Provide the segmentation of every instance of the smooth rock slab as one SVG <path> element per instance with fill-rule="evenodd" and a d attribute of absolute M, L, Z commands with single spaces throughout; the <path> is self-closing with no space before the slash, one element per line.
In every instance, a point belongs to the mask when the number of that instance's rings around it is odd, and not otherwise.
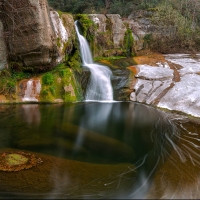
<path fill-rule="evenodd" d="M 134 101 L 143 102 L 149 104 L 151 104 L 165 89 L 169 87 L 172 82 L 172 79 L 162 81 L 156 80 L 157 81 L 151 80 L 153 81 L 149 80 L 138 79 L 136 84 L 134 88 L 136 92 L 135 93 L 131 93 L 131 100 Z"/>
<path fill-rule="evenodd" d="M 173 78 L 173 72 L 175 72 L 171 69 L 160 67 L 152 66 L 154 67 L 147 65 L 140 65 L 136 66 L 139 68 L 139 73 L 135 76 L 138 78 L 153 79 L 153 80 L 160 79 Z"/>
<path fill-rule="evenodd" d="M 182 69 L 178 70 L 178 71 L 180 74 L 182 76 L 186 74 L 199 73 L 200 71 L 200 64 L 199 60 L 194 60 L 196 59 L 191 58 L 191 56 L 187 54 L 168 54 L 167 56 L 166 54 L 166 59 L 171 62 L 182 66 Z"/>
<path fill-rule="evenodd" d="M 196 117 L 200 117 L 200 76 L 196 74 L 186 74 L 185 76 L 181 77 L 181 81 L 176 83 L 174 87 L 170 90 L 168 92 L 161 100 L 158 105 L 158 107 L 165 108 L 171 110 L 180 111 L 191 115 Z"/>

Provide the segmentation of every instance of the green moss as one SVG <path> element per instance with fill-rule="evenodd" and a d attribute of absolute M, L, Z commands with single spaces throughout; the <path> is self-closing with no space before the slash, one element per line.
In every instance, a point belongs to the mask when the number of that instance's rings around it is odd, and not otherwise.
<path fill-rule="evenodd" d="M 18 71 L 20 72 L 13 70 L 16 68 L 10 68 L 8 69 L 0 70 L 0 94 L 5 95 L 8 99 L 13 100 L 14 97 L 16 92 L 16 86 L 18 81 L 24 79 L 31 77 L 29 73 L 25 73 L 21 71 Z M 13 63 L 12 64 L 13 67 L 17 65 Z M 19 69 L 18 67 L 17 69 Z"/>
<path fill-rule="evenodd" d="M 42 84 L 47 85 L 52 85 L 54 82 L 54 78 L 52 74 L 51 73 L 47 73 L 43 76 L 42 77 Z"/>
<path fill-rule="evenodd" d="M 124 40 L 124 44 L 127 58 L 128 57 L 134 56 L 133 55 L 133 45 L 134 39 L 132 34 L 132 30 L 128 28 L 125 33 Z"/>
<path fill-rule="evenodd" d="M 152 38 L 152 34 L 146 34 L 143 39 L 144 41 L 144 48 L 148 48 L 149 47 L 151 42 L 152 42 L 153 36 Z"/>
<path fill-rule="evenodd" d="M 8 154 L 6 157 L 6 161 L 7 165 L 12 166 L 26 164 L 28 162 L 28 158 L 25 157 L 25 156 L 18 154 L 14 154 L 14 153 L 12 154 Z"/>
<path fill-rule="evenodd" d="M 41 96 L 40 100 L 45 102 L 49 102 L 53 101 L 55 93 L 55 79 L 54 74 L 53 72 L 49 72 L 42 75 L 42 87 L 40 95 L 40 98 Z"/>
<path fill-rule="evenodd" d="M 78 83 L 74 76 L 73 70 L 69 68 L 66 67 L 66 63 L 65 65 L 64 63 L 59 65 L 52 71 L 42 75 L 42 88 L 40 96 L 40 100 L 43 102 L 54 102 L 55 99 L 63 99 L 64 102 L 73 102 L 81 100 L 82 96 L 81 88 Z M 66 91 L 66 87 L 68 87 L 72 89 L 72 91 Z"/>
<path fill-rule="evenodd" d="M 62 15 L 65 14 L 69 14 L 71 13 L 60 11 L 61 10 L 57 10 L 57 12 L 59 16 L 59 18 L 62 18 Z"/>
<path fill-rule="evenodd" d="M 59 76 L 62 78 L 63 78 L 67 77 L 71 75 L 71 72 L 70 71 L 65 69 L 61 69 L 59 72 Z"/>
<path fill-rule="evenodd" d="M 86 37 L 87 37 L 89 28 L 94 27 L 98 28 L 97 27 L 94 22 L 90 19 L 89 18 L 87 14 L 78 14 L 76 15 L 75 16 L 75 20 L 77 20 L 81 23 L 83 30 L 83 36 Z"/>
<path fill-rule="evenodd" d="M 50 86 L 49 89 L 52 95 L 54 96 L 55 94 L 56 87 L 54 86 Z"/>
<path fill-rule="evenodd" d="M 43 88 L 40 94 L 44 99 L 48 94 L 48 90 L 44 89 Z"/>
<path fill-rule="evenodd" d="M 57 45 L 60 49 L 61 45 L 61 40 L 58 36 L 57 41 Z"/>
<path fill-rule="evenodd" d="M 78 72 L 79 74 L 81 71 L 81 59 L 80 54 L 78 50 L 76 50 L 74 54 L 73 53 L 73 57 L 72 55 L 68 62 L 69 67 Z"/>
<path fill-rule="evenodd" d="M 111 56 L 109 57 L 97 57 L 94 59 L 95 61 L 108 60 L 119 60 L 117 59 L 127 58 L 124 56 Z"/>
<path fill-rule="evenodd" d="M 16 84 L 17 83 L 11 80 L 8 80 L 6 84 L 7 87 L 10 88 L 14 88 Z"/>
<path fill-rule="evenodd" d="M 59 18 L 61 18 L 63 13 L 62 11 L 58 10 L 57 11 L 57 12 L 59 16 Z"/>
<path fill-rule="evenodd" d="M 73 102 L 77 101 L 76 97 L 75 96 L 71 96 L 71 93 L 69 92 L 65 92 L 65 94 L 63 94 L 63 97 L 62 95 L 64 102 Z"/>

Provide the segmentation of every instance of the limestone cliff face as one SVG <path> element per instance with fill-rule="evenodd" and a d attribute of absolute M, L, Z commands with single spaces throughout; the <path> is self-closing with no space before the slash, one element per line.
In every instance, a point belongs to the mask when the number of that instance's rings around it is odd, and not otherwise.
<path fill-rule="evenodd" d="M 119 14 L 109 14 L 105 15 L 101 14 L 90 14 L 89 17 L 97 26 L 96 32 L 92 34 L 94 34 L 95 35 L 94 44 L 93 52 L 94 56 L 104 56 L 121 55 L 123 54 L 123 50 L 124 46 L 123 44 L 125 33 L 127 29 L 122 20 Z"/>
<path fill-rule="evenodd" d="M 119 48 L 122 47 L 123 42 L 125 33 L 127 29 L 126 28 L 126 27 L 122 21 L 121 16 L 118 14 L 108 14 L 106 15 L 110 20 L 112 24 L 112 31 L 114 46 L 115 48 Z"/>
<path fill-rule="evenodd" d="M 68 41 L 71 36 L 72 38 L 72 31 L 68 27 L 70 23 L 71 26 L 72 17 L 67 16 L 63 16 L 61 19 L 57 12 L 53 11 L 50 12 L 47 0 L 22 0 L 18 1 L 14 0 L 10 0 L 3 3 L 3 5 L 0 9 L 4 9 L 5 16 L 3 16 L 4 20 L 5 34 L 6 32 L 7 37 L 5 38 L 7 43 L 8 49 L 9 60 L 11 61 L 23 63 L 24 66 L 29 67 L 36 67 L 48 66 L 53 67 L 64 59 L 66 49 L 68 45 Z"/>
<path fill-rule="evenodd" d="M 3 25 L 1 21 L 0 22 L 0 70 L 6 68 L 7 64 L 7 54 L 6 54 L 7 52 L 5 43 L 3 35 Z"/>
<path fill-rule="evenodd" d="M 48 4 L 46 0 L 30 0 L 26 1 L 22 0 L 17 2 L 13 0 L 9 0 L 5 5 L 5 25 L 6 29 L 4 30 L 9 34 L 7 39 L 9 55 L 12 60 L 22 62 L 26 66 L 31 66 L 46 65 L 52 63 L 52 56 L 54 48 L 53 39 L 54 32 L 53 32 L 51 23 L 49 15 L 49 11 Z"/>
<path fill-rule="evenodd" d="M 136 53 L 141 50 L 150 48 L 158 47 L 158 43 L 160 45 L 159 48 L 164 50 L 167 45 L 166 45 L 170 39 L 175 37 L 176 33 L 176 27 L 174 26 L 155 24 L 152 19 L 153 13 L 150 11 L 134 11 L 127 19 L 123 19 L 117 14 L 110 14 L 106 15 L 98 14 L 92 14 L 88 17 L 97 25 L 97 29 L 95 33 L 94 32 L 95 38 L 94 44 L 98 47 L 95 49 L 94 47 L 93 52 L 94 56 L 106 56 L 119 55 L 123 55 L 126 48 L 124 41 L 127 28 L 132 31 L 132 35 L 134 39 L 133 44 L 133 49 Z M 163 48 L 160 48 L 161 44 Z"/>
<path fill-rule="evenodd" d="M 138 51 L 144 48 L 144 41 L 143 39 L 146 33 L 142 30 L 140 29 L 140 25 L 132 20 L 126 19 L 122 19 L 120 15 L 116 14 L 109 14 L 105 15 L 101 14 L 90 14 L 89 17 L 97 26 L 97 29 L 95 33 L 95 40 L 94 42 L 97 47 L 97 49 L 93 48 L 93 52 L 94 56 L 107 56 L 120 55 L 124 55 L 126 54 L 125 35 L 128 28 L 132 30 L 132 37 L 134 38 L 132 46 L 133 46 L 133 51 Z"/>
<path fill-rule="evenodd" d="M 121 18 L 122 17 L 118 14 L 109 14 L 105 15 L 101 14 L 88 14 L 89 18 L 96 24 L 97 24 L 97 33 L 107 33 L 105 32 L 110 31 L 111 33 L 111 40 L 113 41 L 114 47 L 114 48 L 118 48 L 122 47 L 122 45 L 124 38 L 125 33 L 127 29 Z"/>

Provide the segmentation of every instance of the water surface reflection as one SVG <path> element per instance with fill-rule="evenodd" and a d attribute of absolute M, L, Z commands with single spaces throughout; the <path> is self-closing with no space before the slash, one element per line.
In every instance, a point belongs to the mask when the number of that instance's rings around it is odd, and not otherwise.
<path fill-rule="evenodd" d="M 5 105 L 0 107 L 0 153 L 12 149 L 12 151 L 20 150 L 33 152 L 38 155 L 44 160 L 43 164 L 32 169 L 15 172 L 0 172 L 1 179 L 0 186 L 0 196 L 26 198 L 32 197 L 37 198 L 142 198 L 199 198 L 198 188 L 199 186 L 199 169 L 200 165 L 199 150 L 199 132 L 200 128 L 197 122 L 192 122 L 185 118 L 180 118 L 170 115 L 148 106 L 131 102 L 115 102 L 111 103 L 89 102 L 80 102 L 82 103 L 49 105 L 33 104 L 15 105 L 9 106 Z"/>

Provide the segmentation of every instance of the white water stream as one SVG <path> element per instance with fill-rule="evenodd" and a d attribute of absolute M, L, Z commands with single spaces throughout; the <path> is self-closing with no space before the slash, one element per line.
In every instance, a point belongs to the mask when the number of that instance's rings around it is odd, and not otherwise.
<path fill-rule="evenodd" d="M 38 98 L 41 90 L 41 85 L 40 81 L 31 79 L 29 81 L 28 79 L 26 86 L 27 84 L 27 88 L 26 88 L 24 97 L 22 99 L 23 102 L 38 102 L 37 96 Z"/>
<path fill-rule="evenodd" d="M 81 54 L 83 66 L 89 68 L 90 72 L 91 72 L 90 81 L 87 87 L 86 95 L 85 96 L 85 100 L 112 101 L 113 99 L 113 91 L 111 83 L 111 78 L 112 74 L 111 70 L 107 67 L 93 62 L 92 56 L 89 45 L 87 41 L 80 33 L 78 27 L 78 21 L 75 21 L 75 26 L 80 45 Z"/>

